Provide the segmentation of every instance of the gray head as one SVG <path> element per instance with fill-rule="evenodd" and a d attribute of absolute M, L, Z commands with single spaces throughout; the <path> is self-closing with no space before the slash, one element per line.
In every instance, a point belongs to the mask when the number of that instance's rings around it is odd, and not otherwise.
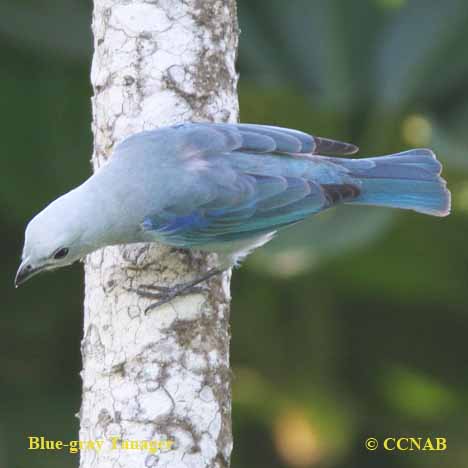
<path fill-rule="evenodd" d="M 81 209 L 76 208 L 81 205 L 75 202 L 78 188 L 59 198 L 50 204 L 30 221 L 26 229 L 24 247 L 22 255 L 22 261 L 15 279 L 15 285 L 18 286 L 33 276 L 41 272 L 54 269 L 68 265 L 83 257 L 96 248 L 86 244 L 85 238 L 86 230 L 85 216 Z"/>

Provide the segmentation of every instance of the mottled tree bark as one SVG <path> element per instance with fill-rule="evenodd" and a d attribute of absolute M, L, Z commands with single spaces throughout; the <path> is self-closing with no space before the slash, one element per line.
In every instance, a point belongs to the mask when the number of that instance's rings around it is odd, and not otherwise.
<path fill-rule="evenodd" d="M 216 257 L 202 254 L 191 254 L 160 245 L 133 244 L 106 248 L 89 256 L 85 264 L 86 283 L 84 312 L 83 365 L 83 399 L 80 415 L 80 440 L 104 440 L 102 450 L 81 450 L 81 468 L 126 467 L 228 467 L 232 445 L 229 364 L 229 275 L 211 280 L 205 292 L 179 298 L 145 315 L 144 310 L 152 302 L 129 291 L 146 284 L 171 285 L 190 280 L 215 265 Z M 236 121 L 238 117 L 235 62 L 238 38 L 235 0 L 95 0 L 93 24 L 95 51 L 92 68 L 93 98 L 93 128 L 95 140 L 93 163 L 95 170 L 105 163 L 116 143 L 132 133 L 184 121 Z M 169 441 L 163 449 L 153 453 L 142 442 L 139 449 L 112 448 L 112 438 L 137 441 Z"/>

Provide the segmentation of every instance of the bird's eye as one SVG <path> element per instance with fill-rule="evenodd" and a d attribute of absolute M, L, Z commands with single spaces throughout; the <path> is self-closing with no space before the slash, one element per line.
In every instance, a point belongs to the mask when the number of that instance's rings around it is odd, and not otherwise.
<path fill-rule="evenodd" d="M 59 248 L 54 254 L 54 259 L 61 259 L 67 256 L 69 249 L 67 248 Z"/>

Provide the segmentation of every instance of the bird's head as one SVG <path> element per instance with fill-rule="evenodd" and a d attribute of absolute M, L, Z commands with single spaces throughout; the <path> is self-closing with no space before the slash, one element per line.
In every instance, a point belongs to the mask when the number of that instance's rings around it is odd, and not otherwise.
<path fill-rule="evenodd" d="M 69 265 L 78 260 L 94 249 L 85 243 L 83 237 L 85 230 L 82 220 L 82 213 L 76 211 L 76 205 L 73 201 L 73 191 L 56 200 L 49 205 L 32 219 L 27 226 L 25 234 L 25 240 L 21 263 L 15 278 L 15 286 L 19 286 L 27 280 L 39 273 Z"/>

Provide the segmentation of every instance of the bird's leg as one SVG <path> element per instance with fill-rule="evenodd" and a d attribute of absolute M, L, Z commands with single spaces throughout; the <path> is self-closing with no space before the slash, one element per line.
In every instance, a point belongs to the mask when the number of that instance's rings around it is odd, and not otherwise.
<path fill-rule="evenodd" d="M 145 309 L 145 313 L 170 301 L 179 295 L 186 295 L 188 294 L 202 292 L 204 288 L 202 287 L 196 287 L 201 283 L 206 281 L 216 275 L 220 274 L 224 271 L 214 267 L 204 275 L 186 283 L 181 283 L 171 287 L 167 287 L 154 285 L 142 285 L 134 291 L 140 296 L 152 299 L 159 299 L 158 301 L 150 305 Z"/>

